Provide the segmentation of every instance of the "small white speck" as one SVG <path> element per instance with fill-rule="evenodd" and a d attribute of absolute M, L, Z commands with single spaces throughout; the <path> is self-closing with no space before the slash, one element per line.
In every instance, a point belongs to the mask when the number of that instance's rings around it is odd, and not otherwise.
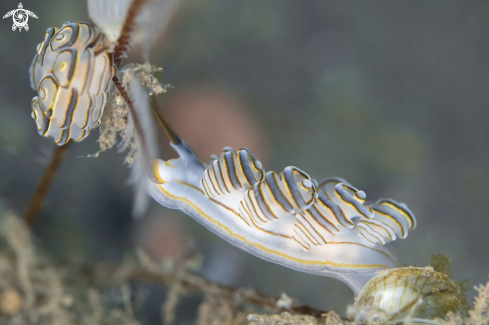
<path fill-rule="evenodd" d="M 276 303 L 277 307 L 286 309 L 290 309 L 291 305 L 292 307 L 293 300 L 287 294 L 283 292 L 280 297 L 277 301 Z"/>

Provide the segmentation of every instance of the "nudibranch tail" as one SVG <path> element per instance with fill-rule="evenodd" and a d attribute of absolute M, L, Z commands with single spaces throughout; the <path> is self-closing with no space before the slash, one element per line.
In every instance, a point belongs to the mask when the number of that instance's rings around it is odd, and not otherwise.
<path fill-rule="evenodd" d="M 163 124 L 172 145 L 181 157 L 169 161 L 157 160 L 149 178 L 148 191 L 158 203 L 171 208 L 180 209 L 214 233 L 230 243 L 258 257 L 299 271 L 336 278 L 347 284 L 357 294 L 368 281 L 380 271 L 397 267 L 397 261 L 384 244 L 399 238 L 404 238 L 416 225 L 415 218 L 405 205 L 392 200 L 383 199 L 372 205 L 366 204 L 366 194 L 342 179 L 332 178 L 317 182 L 306 173 L 295 167 L 287 167 L 280 173 L 270 171 L 265 173 L 262 165 L 248 149 L 233 150 L 225 147 L 219 157 L 215 156 L 207 166 L 203 164 L 190 147 L 182 140 L 172 142 L 172 130 L 165 118 Z"/>

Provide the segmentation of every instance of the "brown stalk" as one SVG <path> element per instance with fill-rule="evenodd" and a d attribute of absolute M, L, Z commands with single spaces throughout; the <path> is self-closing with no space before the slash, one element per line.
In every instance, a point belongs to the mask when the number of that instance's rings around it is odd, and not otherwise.
<path fill-rule="evenodd" d="M 43 174 L 38 185 L 27 206 L 25 210 L 23 218 L 26 223 L 30 225 L 35 221 L 39 214 L 42 208 L 45 198 L 48 193 L 52 183 L 57 173 L 62 162 L 66 152 L 71 142 L 68 142 L 67 144 L 57 147 L 53 153 L 51 160 L 49 164 L 44 170 Z"/>
<path fill-rule="evenodd" d="M 128 105 L 131 116 L 133 119 L 137 134 L 138 134 L 139 139 L 141 142 L 143 153 L 146 157 L 149 157 L 148 147 L 147 146 L 146 139 L 143 132 L 142 127 L 139 120 L 134 107 L 131 100 L 124 87 L 120 81 L 116 76 L 113 76 L 113 81 L 122 97 L 123 97 L 127 104 Z"/>
<path fill-rule="evenodd" d="M 135 24 L 135 20 L 138 13 L 141 8 L 146 1 L 147 0 L 133 0 L 128 10 L 121 32 L 113 52 L 115 65 L 119 66 L 123 56 L 127 49 L 131 34 Z"/>

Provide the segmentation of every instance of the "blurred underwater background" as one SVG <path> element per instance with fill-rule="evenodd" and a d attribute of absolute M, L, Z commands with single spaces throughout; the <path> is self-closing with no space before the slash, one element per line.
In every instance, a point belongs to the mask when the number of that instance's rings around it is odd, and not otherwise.
<path fill-rule="evenodd" d="M 281 171 L 285 166 L 297 166 L 318 180 L 330 176 L 340 176 L 367 193 L 368 201 L 388 197 L 407 204 L 417 218 L 418 226 L 407 238 L 393 243 L 401 265 L 426 266 L 434 254 L 445 254 L 452 262 L 452 272 L 457 280 L 469 279 L 472 284 L 486 283 L 489 272 L 487 235 L 489 222 L 489 3 L 484 1 L 431 0 L 427 1 L 310 1 L 272 0 L 266 1 L 183 0 L 168 30 L 153 46 L 150 60 L 164 66 L 163 81 L 174 87 L 158 97 L 160 107 L 181 137 L 195 149 L 204 162 L 224 146 L 247 147 L 263 162 L 265 170 Z M 127 185 L 128 168 L 115 148 L 95 158 L 86 157 L 98 151 L 98 129 L 85 140 L 71 146 L 43 210 L 33 229 L 45 251 L 55 260 L 70 258 L 123 262 L 127 251 L 139 245 L 155 260 L 175 259 L 191 240 L 204 257 L 201 274 L 206 280 L 236 287 L 252 287 L 271 295 L 286 293 L 311 306 L 343 312 L 346 305 L 353 302 L 352 291 L 339 280 L 302 273 L 261 260 L 228 244 L 179 211 L 167 209 L 153 202 L 144 220 L 134 220 L 131 215 L 132 188 Z M 23 6 L 37 14 L 38 19 L 29 18 L 30 31 L 12 32 L 10 19 L 1 20 L 0 28 L 0 201 L 3 208 L 22 212 L 55 146 L 53 141 L 37 135 L 30 107 L 35 92 L 30 88 L 28 69 L 47 28 L 67 21 L 89 21 L 85 1 L 44 0 L 24 2 Z M 150 305 L 145 312 L 148 323 L 160 321 L 159 309 L 166 293 L 155 287 L 148 287 Z M 187 297 L 179 308 L 179 324 L 192 323 L 201 297 Z M 177 157 L 164 135 L 160 132 L 160 158 Z M 17 8 L 17 1 L 0 2 L 0 13 Z M 135 50 L 126 62 L 143 62 Z"/>

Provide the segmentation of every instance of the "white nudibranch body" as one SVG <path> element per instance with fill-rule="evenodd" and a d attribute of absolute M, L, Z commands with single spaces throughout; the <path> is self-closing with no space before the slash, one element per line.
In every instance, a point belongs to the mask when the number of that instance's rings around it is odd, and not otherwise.
<path fill-rule="evenodd" d="M 208 229 L 232 244 L 260 258 L 304 272 L 332 277 L 343 281 L 357 294 L 369 280 L 380 271 L 397 267 L 397 260 L 384 245 L 398 238 L 405 238 L 410 230 L 416 228 L 416 220 L 405 204 L 388 199 L 382 199 L 371 205 L 365 204 L 366 194 L 339 178 L 330 178 L 317 182 L 306 173 L 295 167 L 286 167 L 280 174 L 263 170 L 263 166 L 249 150 L 241 149 L 237 151 L 227 148 L 207 166 L 202 163 L 191 148 L 179 138 L 171 143 L 181 157 L 167 161 L 156 160 L 148 184 L 148 191 L 156 201 L 165 206 L 182 210 Z"/>
<path fill-rule="evenodd" d="M 103 110 L 109 96 L 108 87 L 111 80 L 115 73 L 115 68 L 112 55 L 104 45 L 104 37 L 98 28 L 89 23 L 81 22 L 66 22 L 59 31 L 55 28 L 47 28 L 45 40 L 38 45 L 37 51 L 30 68 L 31 87 L 39 94 L 32 99 L 32 116 L 35 120 L 39 134 L 46 137 L 53 137 L 57 145 L 63 145 L 71 139 L 78 142 L 87 137 L 91 129 L 99 126 Z"/>

